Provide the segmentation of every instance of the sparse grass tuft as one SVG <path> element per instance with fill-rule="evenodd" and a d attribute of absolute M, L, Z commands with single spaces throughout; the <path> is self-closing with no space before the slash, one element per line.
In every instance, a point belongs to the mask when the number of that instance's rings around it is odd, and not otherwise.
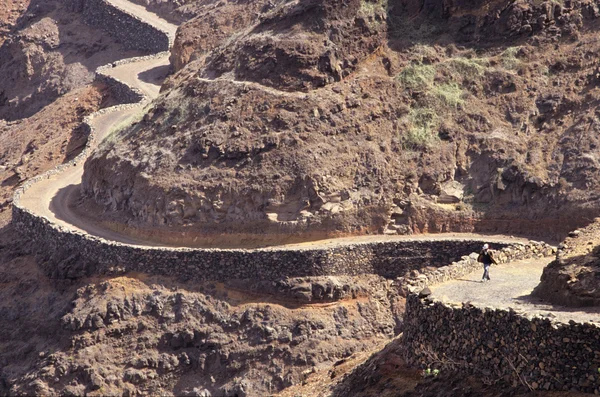
<path fill-rule="evenodd" d="M 434 87 L 433 92 L 445 105 L 456 108 L 464 102 L 463 98 L 462 100 L 463 91 L 460 85 L 454 82 L 444 84 Z"/>
<path fill-rule="evenodd" d="M 516 56 L 520 49 L 520 47 L 509 47 L 500 55 L 501 59 L 501 62 L 504 68 L 508 70 L 514 70 L 518 68 L 521 64 L 521 62 Z"/>
<path fill-rule="evenodd" d="M 435 67 L 431 65 L 425 65 L 413 64 L 404 68 L 397 78 L 406 88 L 416 90 L 426 90 L 432 86 L 436 73 Z"/>
<path fill-rule="evenodd" d="M 448 66 L 454 71 L 460 75 L 464 78 L 468 78 L 473 80 L 483 75 L 489 63 L 488 60 L 481 58 L 475 58 L 471 59 L 467 58 L 457 57 L 451 59 L 447 61 Z"/>
<path fill-rule="evenodd" d="M 403 138 L 403 147 L 407 150 L 417 150 L 427 148 L 433 146 L 439 139 L 437 135 L 436 130 L 439 125 L 439 120 L 435 112 L 429 108 L 415 108 L 410 111 L 409 116 L 410 127 L 408 129 L 406 134 Z"/>
<path fill-rule="evenodd" d="M 134 124 L 139 123 L 143 118 L 149 108 L 149 104 L 145 107 L 141 107 L 134 113 L 130 116 L 113 127 L 104 139 L 99 145 L 107 145 L 116 142 L 116 141 L 124 138 L 128 134 L 134 133 Z"/>

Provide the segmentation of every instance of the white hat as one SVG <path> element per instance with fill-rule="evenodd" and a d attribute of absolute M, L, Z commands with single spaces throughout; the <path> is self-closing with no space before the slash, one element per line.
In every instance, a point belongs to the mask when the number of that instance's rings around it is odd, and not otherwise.
<path fill-rule="evenodd" d="M 487 243 L 483 245 L 483 250 L 485 250 L 489 249 L 489 245 Z"/>

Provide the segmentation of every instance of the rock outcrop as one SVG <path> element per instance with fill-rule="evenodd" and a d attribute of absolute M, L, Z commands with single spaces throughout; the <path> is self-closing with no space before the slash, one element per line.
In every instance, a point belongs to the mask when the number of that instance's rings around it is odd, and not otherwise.
<path fill-rule="evenodd" d="M 555 304 L 573 307 L 587 307 L 600 305 L 600 222 L 600 218 L 596 220 L 586 228 L 572 231 L 566 239 L 559 245 L 556 259 L 545 268 L 540 283 L 534 292 L 536 296 Z"/>

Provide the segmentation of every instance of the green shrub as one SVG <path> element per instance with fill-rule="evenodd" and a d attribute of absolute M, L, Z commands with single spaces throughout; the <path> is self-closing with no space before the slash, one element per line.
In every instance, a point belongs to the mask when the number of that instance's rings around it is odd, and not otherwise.
<path fill-rule="evenodd" d="M 431 65 L 412 64 L 404 68 L 398 76 L 398 79 L 406 88 L 416 90 L 426 90 L 432 86 L 436 73 L 435 67 Z"/>

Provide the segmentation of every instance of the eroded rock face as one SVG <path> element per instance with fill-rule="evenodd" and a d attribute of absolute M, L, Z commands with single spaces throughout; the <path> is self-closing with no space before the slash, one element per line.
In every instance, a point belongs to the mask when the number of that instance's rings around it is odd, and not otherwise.
<path fill-rule="evenodd" d="M 423 230 L 435 211 L 444 211 L 442 228 L 431 224 L 429 231 L 474 230 L 482 212 L 499 220 L 496 231 L 512 231 L 509 219 L 522 219 L 520 209 L 549 219 L 560 212 L 571 214 L 587 206 L 592 212 L 600 168 L 597 164 L 599 122 L 584 98 L 597 83 L 593 65 L 584 59 L 600 49 L 577 47 L 556 51 L 553 44 L 562 36 L 577 40 L 579 28 L 595 18 L 592 6 L 522 2 L 496 5 L 485 17 L 478 16 L 484 3 L 396 1 L 318 1 L 254 3 L 248 13 L 244 1 L 205 5 L 204 15 L 181 26 L 171 58 L 179 71 L 166 82 L 161 96 L 140 122 L 120 133 L 113 142 L 105 145 L 87 162 L 83 185 L 85 195 L 103 205 L 108 215 L 137 227 L 185 227 L 185 231 L 240 233 L 318 232 L 324 234 L 371 232 L 396 234 Z"/>
<path fill-rule="evenodd" d="M 323 366 L 330 365 L 355 353 L 369 349 L 394 336 L 395 318 L 400 318 L 393 314 L 386 284 L 372 280 L 373 288 L 360 302 L 349 297 L 326 308 L 285 306 L 273 295 L 274 304 L 265 303 L 265 295 L 251 295 L 216 284 L 195 285 L 203 292 L 191 290 L 180 284 L 175 288 L 161 286 L 167 279 L 154 284 L 124 277 L 96 284 L 87 282 L 79 288 L 55 332 L 65 346 L 51 351 L 42 350 L 32 362 L 27 374 L 16 365 L 3 378 L 13 394 L 79 394 L 101 390 L 105 393 L 198 395 L 238 395 L 257 396 L 275 392 L 302 381 L 306 375 Z"/>
<path fill-rule="evenodd" d="M 559 246 L 556 259 L 545 268 L 540 282 L 533 294 L 555 304 L 576 307 L 600 306 L 600 250 L 599 245 L 600 219 L 596 218 L 594 222 L 585 228 L 572 231 L 569 235 Z"/>
<path fill-rule="evenodd" d="M 257 16 L 272 9 L 277 5 L 282 5 L 283 1 L 261 0 L 252 1 L 246 0 L 241 0 L 222 2 L 206 1 L 193 1 L 194 14 L 197 16 L 180 27 L 172 49 L 171 63 L 176 71 L 181 70 L 189 61 L 200 60 L 210 55 L 211 51 L 220 46 L 234 34 L 251 28 L 257 22 Z"/>

